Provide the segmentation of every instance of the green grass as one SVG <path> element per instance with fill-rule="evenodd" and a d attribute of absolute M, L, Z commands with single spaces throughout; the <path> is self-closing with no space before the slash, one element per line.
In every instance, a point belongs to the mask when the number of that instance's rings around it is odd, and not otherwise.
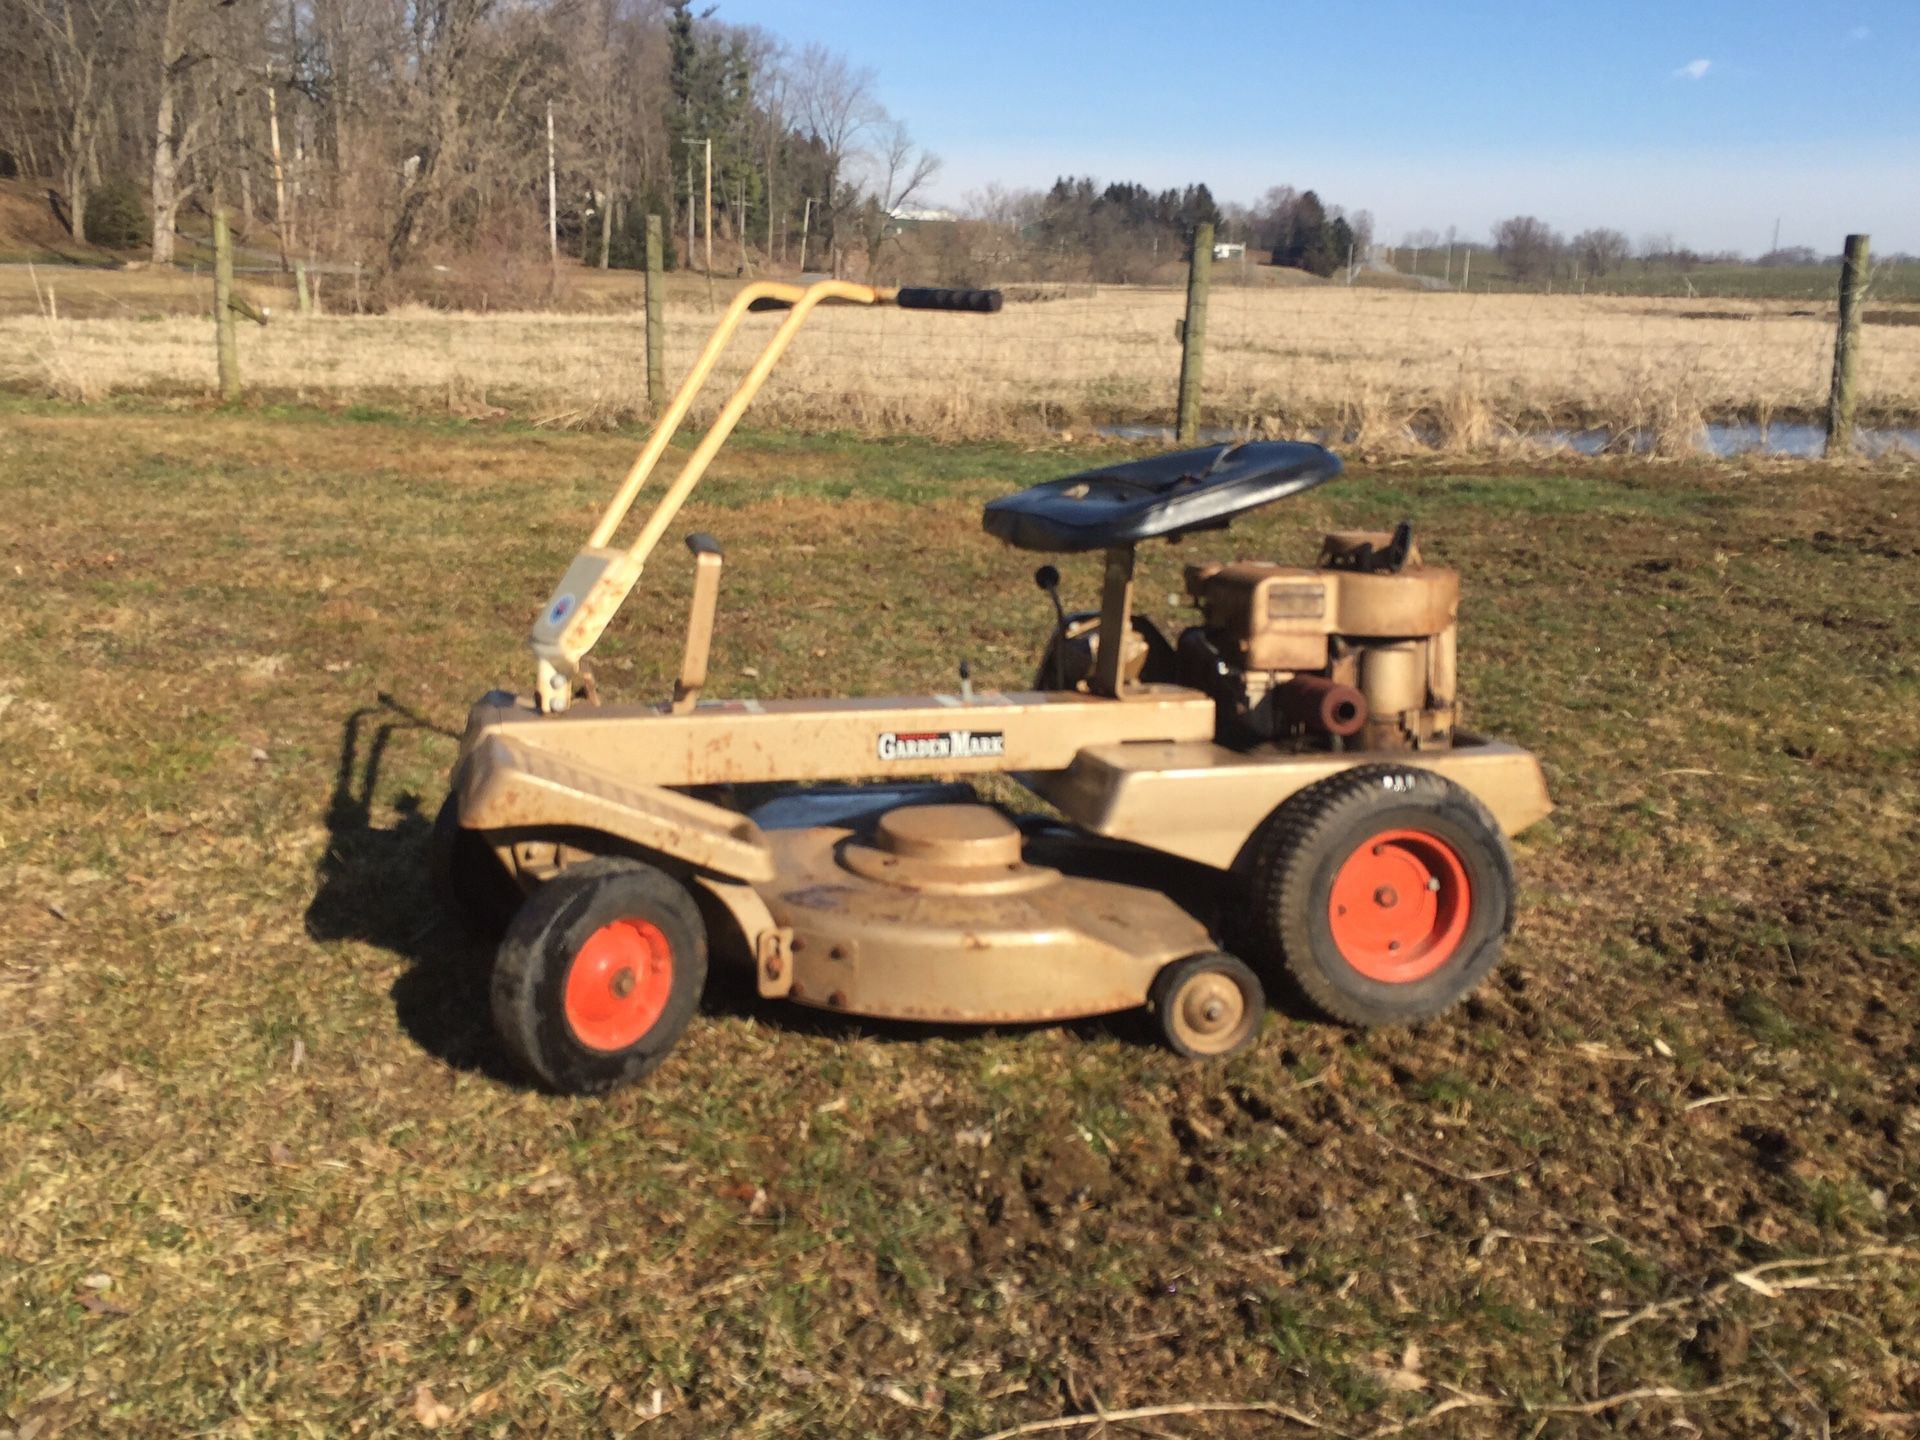
<path fill-rule="evenodd" d="M 589 1102 L 528 1092 L 504 1068 L 487 1032 L 483 953 L 437 915 L 422 877 L 424 835 L 470 699 L 529 677 L 524 628 L 631 456 L 636 437 L 315 413 L 89 408 L 1 399 L 0 424 L 0 1182 L 0 1426 L 37 1433 L 414 1433 L 426 1415 L 452 1432 L 973 1436 L 1026 1420 L 1178 1400 L 1279 1400 L 1349 1434 L 1425 1413 L 1455 1385 L 1518 1405 L 1577 1401 L 1599 1318 L 1693 1294 L 1757 1260 L 1910 1242 L 1918 1224 L 1908 1112 L 1920 1077 L 1917 854 L 1912 469 L 1602 463 L 1523 468 L 1367 467 L 1230 531 L 1143 553 L 1138 595 L 1165 620 L 1182 564 L 1212 555 L 1307 558 L 1321 529 L 1411 516 L 1426 555 L 1463 571 L 1462 665 L 1471 724 L 1539 751 L 1561 809 L 1518 843 L 1523 912 L 1501 968 L 1459 1012 L 1417 1031 L 1357 1034 L 1282 1012 L 1248 1055 L 1207 1070 L 1153 1048 L 1135 1020 L 974 1032 L 874 1026 L 717 993 L 673 1060 L 641 1088 Z M 728 546 L 713 683 L 718 694 L 863 693 L 946 687 L 963 655 L 988 686 L 1024 680 L 1048 622 L 1025 557 L 978 532 L 982 500 L 1090 462 L 1096 452 L 743 434 L 682 518 Z M 1910 1264 L 1857 1261 L 1839 1290 L 1725 1291 L 1715 1309 L 1765 1333 L 1714 1400 L 1643 1407 L 1639 1423 L 1749 1434 L 1823 1396 L 1837 1432 L 1910 1404 L 1920 1315 Z M 691 567 L 667 546 L 598 653 L 601 684 L 619 697 L 664 695 L 677 662 Z M 1605 1350 L 1602 1389 L 1705 1383 L 1687 1345 L 1704 1308 L 1682 1303 Z M 1525 1434 L 1533 1417 L 1492 1408 L 1453 1413 L 1431 1433 Z M 1165 1420 L 1167 1434 L 1271 1433 L 1228 1417 Z M 1413 1344 L 1427 1390 L 1385 1385 Z M 1070 603 L 1091 600 L 1093 566 L 1066 563 Z"/>

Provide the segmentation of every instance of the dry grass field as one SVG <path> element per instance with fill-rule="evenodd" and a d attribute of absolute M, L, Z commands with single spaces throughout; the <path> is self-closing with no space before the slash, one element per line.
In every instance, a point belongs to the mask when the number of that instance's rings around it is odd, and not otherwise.
<path fill-rule="evenodd" d="M 1367 453 L 1434 447 L 1456 454 L 1494 451 L 1523 433 L 1571 425 L 1647 431 L 1665 453 L 1685 453 L 1698 441 L 1702 418 L 1775 420 L 1812 415 L 1823 408 L 1831 361 L 1832 307 L 1799 302 L 1426 293 L 1317 285 L 1217 287 L 1210 315 L 1205 397 L 1208 423 L 1275 435 L 1330 429 Z M 977 437 L 1170 418 L 1179 361 L 1179 291 L 1084 287 L 1043 303 L 1013 303 L 994 318 L 837 310 L 818 315 L 757 405 L 758 421 L 815 430 Z M 553 425 L 590 426 L 645 417 L 644 348 L 633 278 L 587 273 L 567 280 L 571 313 L 469 313 L 406 306 L 380 316 L 293 317 L 286 292 L 257 291 L 278 313 L 266 328 L 242 324 L 240 360 L 250 395 L 269 400 L 461 416 L 503 414 Z M 0 272 L 0 386 L 88 402 L 124 395 L 203 399 L 213 386 L 212 340 L 202 317 L 205 282 L 177 275 L 62 274 L 60 319 L 38 313 L 24 270 Z M 1867 330 L 1862 373 L 1862 416 L 1908 423 L 1920 414 L 1920 324 L 1874 323 Z M 701 279 L 676 275 L 669 302 L 668 375 L 689 362 L 711 323 Z M 322 300 L 338 307 L 346 279 L 330 275 Z M 752 318 L 748 335 L 765 335 L 775 318 Z"/>
<path fill-rule="evenodd" d="M 1501 969 L 1457 1014 L 1414 1031 L 1363 1034 L 1276 1013 L 1253 1050 L 1219 1069 L 1177 1061 L 1131 1020 L 976 1032 L 871 1026 L 760 1002 L 721 979 L 678 1054 L 641 1088 L 593 1101 L 530 1092 L 507 1072 L 485 1025 L 485 957 L 435 912 L 422 877 L 425 834 L 469 700 L 527 675 L 524 628 L 633 450 L 630 437 L 296 411 L 214 413 L 0 400 L 0 1434 L 874 1436 L 964 1440 L 1104 1409 L 1175 1408 L 1105 1434 L 1174 1437 L 1912 1436 L 1920 1403 L 1920 842 L 1915 466 L 1586 462 L 1355 465 L 1347 478 L 1217 536 L 1143 553 L 1139 594 L 1153 611 L 1197 553 L 1305 556 L 1321 528 L 1413 519 L 1427 555 L 1464 571 L 1463 682 L 1475 725 L 1538 750 L 1561 808 L 1518 843 L 1522 917 Z M 949 684 L 963 654 L 987 686 L 1027 675 L 1048 619 L 1024 558 L 978 533 L 981 501 L 1086 461 L 1084 452 L 753 434 L 730 449 L 682 519 L 728 545 L 714 685 L 722 696 L 879 692 Z M 652 570 L 599 653 L 602 685 L 620 699 L 666 692 L 689 588 L 685 562 Z"/>

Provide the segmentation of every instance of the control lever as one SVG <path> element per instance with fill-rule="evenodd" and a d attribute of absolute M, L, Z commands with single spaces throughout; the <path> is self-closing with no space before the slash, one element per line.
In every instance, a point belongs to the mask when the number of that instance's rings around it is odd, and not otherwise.
<path fill-rule="evenodd" d="M 1047 648 L 1054 661 L 1054 684 L 1059 685 L 1064 683 L 1064 656 L 1062 652 L 1067 626 L 1067 618 L 1058 592 L 1061 576 L 1057 568 L 1051 564 L 1042 564 L 1034 573 L 1034 581 L 1048 596 L 1056 613 L 1056 626 L 1054 643 Z"/>
<path fill-rule="evenodd" d="M 1034 578 L 1035 584 L 1049 596 L 1056 612 L 1057 624 L 1064 630 L 1066 623 L 1066 618 L 1063 605 L 1058 594 L 1061 577 L 1056 567 L 1050 564 L 1043 564 L 1035 571 Z"/>
<path fill-rule="evenodd" d="M 1328 568 L 1353 571 L 1365 574 L 1398 574 L 1404 567 L 1411 552 L 1412 528 L 1409 521 L 1403 520 L 1397 524 L 1387 546 L 1377 549 L 1369 542 L 1362 542 L 1350 551 L 1329 561 Z"/>

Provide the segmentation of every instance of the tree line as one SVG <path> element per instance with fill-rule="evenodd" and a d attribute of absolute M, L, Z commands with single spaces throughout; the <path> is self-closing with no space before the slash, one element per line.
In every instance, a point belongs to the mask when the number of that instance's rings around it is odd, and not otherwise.
<path fill-rule="evenodd" d="M 669 218 L 674 236 L 707 204 L 709 149 L 716 268 L 729 252 L 811 249 L 809 262 L 880 244 L 888 213 L 916 197 L 939 164 L 877 100 L 874 75 L 820 45 L 794 50 L 760 28 L 722 23 L 685 0 L 291 0 L 275 5 L 216 0 L 0 0 L 0 169 L 44 180 L 57 211 L 75 236 L 125 244 L 130 205 L 154 262 L 171 260 L 183 216 L 223 205 L 252 242 L 392 274 L 446 256 L 545 249 L 550 111 L 561 239 L 571 252 L 599 265 L 635 259 L 648 210 Z"/>

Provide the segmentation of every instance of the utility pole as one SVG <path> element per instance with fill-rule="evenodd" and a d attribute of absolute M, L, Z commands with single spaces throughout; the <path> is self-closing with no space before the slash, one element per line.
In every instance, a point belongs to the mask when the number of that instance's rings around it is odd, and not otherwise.
<path fill-rule="evenodd" d="M 713 229 L 712 194 L 712 160 L 711 137 L 705 140 L 704 234 L 705 250 L 705 268 L 710 280 L 713 266 L 712 253 Z"/>
<path fill-rule="evenodd" d="M 554 123 L 552 102 L 548 101 L 546 110 L 547 145 L 549 168 L 549 216 L 550 262 L 553 281 L 557 287 L 558 277 L 557 225 L 557 191 Z"/>
<path fill-rule="evenodd" d="M 806 273 L 808 248 L 810 233 L 810 222 L 811 212 L 815 202 L 813 197 L 805 197 L 803 216 L 803 227 L 799 258 L 799 269 L 802 274 Z"/>
<path fill-rule="evenodd" d="M 744 174 L 737 185 L 737 230 L 740 253 L 741 272 L 744 277 L 751 268 L 746 237 L 746 206 Z"/>

